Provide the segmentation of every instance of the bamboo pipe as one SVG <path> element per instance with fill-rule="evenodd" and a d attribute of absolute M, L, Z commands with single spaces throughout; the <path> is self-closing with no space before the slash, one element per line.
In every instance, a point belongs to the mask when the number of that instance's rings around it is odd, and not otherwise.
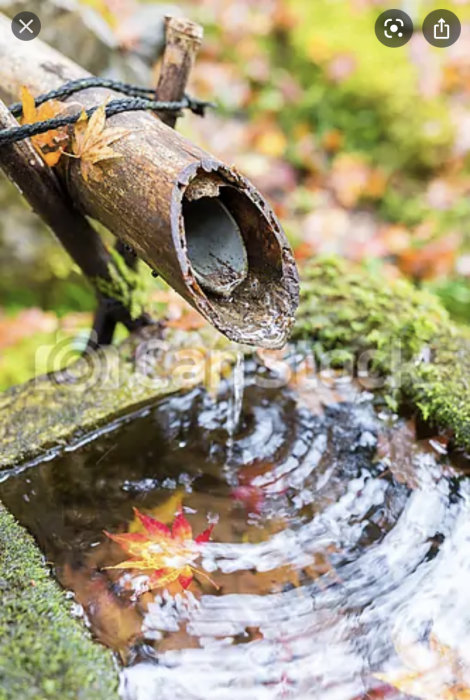
<path fill-rule="evenodd" d="M 199 25 L 186 18 L 166 16 L 165 21 L 165 46 L 161 64 L 155 99 L 169 102 L 182 100 L 185 94 L 190 72 L 201 44 L 203 36 L 203 28 Z M 88 346 L 111 344 L 119 317 L 116 313 L 114 307 L 109 307 L 108 300 L 100 297 L 94 318 L 93 327 Z M 137 258 L 133 249 L 129 249 L 119 238 L 116 244 L 116 250 L 123 258 L 128 269 L 135 270 L 137 266 Z M 158 114 L 161 120 L 170 127 L 175 128 L 178 117 L 177 113 L 163 112 Z M 148 323 L 149 317 L 144 313 L 139 319 L 142 325 Z M 0 164 L 2 153 L 0 149 Z"/>
<path fill-rule="evenodd" d="M 83 180 L 78 162 L 64 158 L 60 176 L 74 203 L 84 214 L 99 221 L 121 240 L 134 248 L 137 254 L 225 335 L 238 342 L 269 347 L 281 347 L 288 338 L 298 300 L 298 276 L 293 256 L 285 236 L 273 212 L 261 196 L 243 176 L 179 135 L 154 116 L 143 111 L 111 116 L 109 123 L 129 130 L 130 134 L 112 146 L 123 158 L 109 161 L 103 181 Z M 0 14 L 0 96 L 7 101 L 17 100 L 22 85 L 26 85 L 35 96 L 56 88 L 68 81 L 88 76 L 87 72 L 39 40 L 23 42 L 15 38 L 8 19 Z M 101 88 L 84 90 L 68 100 L 89 107 L 118 97 L 118 93 Z"/>

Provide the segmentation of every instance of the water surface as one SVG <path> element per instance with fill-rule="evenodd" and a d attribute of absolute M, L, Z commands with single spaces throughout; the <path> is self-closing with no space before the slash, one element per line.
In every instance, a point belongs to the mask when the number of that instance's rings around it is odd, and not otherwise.
<path fill-rule="evenodd" d="M 242 367 L 238 364 L 236 392 L 227 379 L 216 402 L 203 389 L 162 400 L 120 427 L 48 462 L 27 469 L 0 485 L 0 497 L 36 538 L 62 585 L 73 593 L 77 615 L 83 611 L 97 639 L 114 649 L 122 662 L 121 693 L 129 700 L 201 699 L 272 700 L 285 697 L 328 700 L 419 697 L 464 700 L 470 681 L 470 490 L 465 472 L 450 463 L 445 440 L 435 436 L 416 440 L 413 422 L 391 416 L 352 385 L 330 381 L 326 389 L 269 388 L 251 364 L 245 374 L 245 390 L 241 396 Z M 105 569 L 127 557 L 102 531 L 123 532 L 136 527 L 133 506 L 170 524 L 180 503 L 196 534 L 217 520 L 212 542 L 205 544 L 200 566 L 219 586 L 196 576 L 187 592 L 173 595 L 162 590 L 138 595 L 129 590 L 129 572 Z"/>

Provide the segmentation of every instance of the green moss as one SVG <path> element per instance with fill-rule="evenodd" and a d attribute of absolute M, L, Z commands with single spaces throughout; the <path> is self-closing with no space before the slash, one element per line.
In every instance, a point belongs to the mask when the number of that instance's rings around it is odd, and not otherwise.
<path fill-rule="evenodd" d="M 92 641 L 83 624 L 73 619 L 65 595 L 53 581 L 32 538 L 15 521 L 0 504 L 0 583 L 1 595 L 0 618 L 0 700 L 46 700 L 50 698 L 65 700 L 105 700 L 117 697 L 117 674 L 111 652 Z"/>
<path fill-rule="evenodd" d="M 60 350 L 50 346 L 43 363 L 51 372 L 0 394 L 0 471 L 23 462 L 99 427 L 154 400 L 184 388 L 189 389 L 201 382 L 201 373 L 193 369 L 193 355 L 179 357 L 177 351 L 185 347 L 201 349 L 201 362 L 210 360 L 210 354 L 204 355 L 202 350 L 229 350 L 232 346 L 221 334 L 209 327 L 193 332 L 167 329 L 163 340 L 161 328 L 153 326 L 131 335 L 120 346 L 109 346 L 80 358 L 62 373 L 58 371 L 64 364 Z"/>
<path fill-rule="evenodd" d="M 109 251 L 112 259 L 108 267 L 110 277 L 109 281 L 99 277 L 94 279 L 94 283 L 98 291 L 102 294 L 113 299 L 120 301 L 129 311 L 132 319 L 138 318 L 144 311 L 146 302 L 148 301 L 148 287 L 139 265 L 137 266 L 135 270 L 130 268 L 116 249 L 110 248 Z"/>
<path fill-rule="evenodd" d="M 442 303 L 449 312 L 452 318 L 461 323 L 467 323 L 470 316 L 470 281 L 465 277 L 454 276 L 456 277 L 443 278 L 433 281 L 426 282 L 426 288 L 438 296 Z"/>
<path fill-rule="evenodd" d="M 367 367 L 367 378 L 362 378 L 366 386 L 378 387 L 389 405 L 394 406 L 405 401 L 417 407 L 424 419 L 453 431 L 457 444 L 470 448 L 470 388 L 468 384 L 470 365 L 469 334 L 451 322 L 447 313 L 435 296 L 425 291 L 418 290 L 405 280 L 383 281 L 379 275 L 336 259 L 324 259 L 313 262 L 304 270 L 300 305 L 293 337 L 310 341 L 319 364 L 341 367 L 352 364 L 357 372 L 363 373 Z"/>

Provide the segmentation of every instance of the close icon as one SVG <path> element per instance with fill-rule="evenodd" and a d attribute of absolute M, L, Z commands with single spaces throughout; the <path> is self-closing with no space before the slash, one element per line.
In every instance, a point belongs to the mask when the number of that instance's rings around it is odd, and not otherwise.
<path fill-rule="evenodd" d="M 380 42 L 386 46 L 393 48 L 401 47 L 409 41 L 413 33 L 413 24 L 411 19 L 407 13 L 397 9 L 392 9 L 384 12 L 378 17 L 375 26 L 375 33 Z"/>
<path fill-rule="evenodd" d="M 23 41 L 28 41 L 32 40 L 38 36 L 41 30 L 41 23 L 39 17 L 35 14 L 28 11 L 24 11 L 17 14 L 13 19 L 11 25 L 12 31 L 15 37 Z"/>

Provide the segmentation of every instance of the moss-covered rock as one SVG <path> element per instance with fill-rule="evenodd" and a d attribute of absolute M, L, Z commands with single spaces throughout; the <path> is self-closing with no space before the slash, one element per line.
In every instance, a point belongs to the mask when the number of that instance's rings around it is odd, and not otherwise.
<path fill-rule="evenodd" d="M 33 540 L 0 504 L 0 699 L 7 700 L 44 700 L 51 698 L 65 700 L 104 700 L 117 698 L 117 673 L 111 652 L 92 641 L 84 625 L 70 616 L 70 603 L 51 577 Z"/>
<path fill-rule="evenodd" d="M 236 348 L 220 334 L 209 327 L 194 332 L 166 329 L 156 325 L 145 329 L 131 336 L 119 346 L 111 346 L 82 357 L 65 370 L 41 376 L 0 394 L 0 470 L 10 468 L 41 455 L 45 457 L 47 450 L 62 446 L 156 399 L 182 389 L 189 389 L 206 381 L 220 365 L 236 359 Z M 50 347 L 50 368 L 54 368 L 56 359 L 60 363 L 61 347 Z"/>
<path fill-rule="evenodd" d="M 367 388 L 378 388 L 388 403 L 394 408 L 405 401 L 418 409 L 425 420 L 453 431 L 456 444 L 470 448 L 470 352 L 468 332 L 452 323 L 438 299 L 428 292 L 418 290 L 405 280 L 385 281 L 378 275 L 337 259 L 320 259 L 308 265 L 304 271 L 301 287 L 301 300 L 293 338 L 311 341 L 317 362 L 335 367 L 348 367 L 363 380 Z"/>

